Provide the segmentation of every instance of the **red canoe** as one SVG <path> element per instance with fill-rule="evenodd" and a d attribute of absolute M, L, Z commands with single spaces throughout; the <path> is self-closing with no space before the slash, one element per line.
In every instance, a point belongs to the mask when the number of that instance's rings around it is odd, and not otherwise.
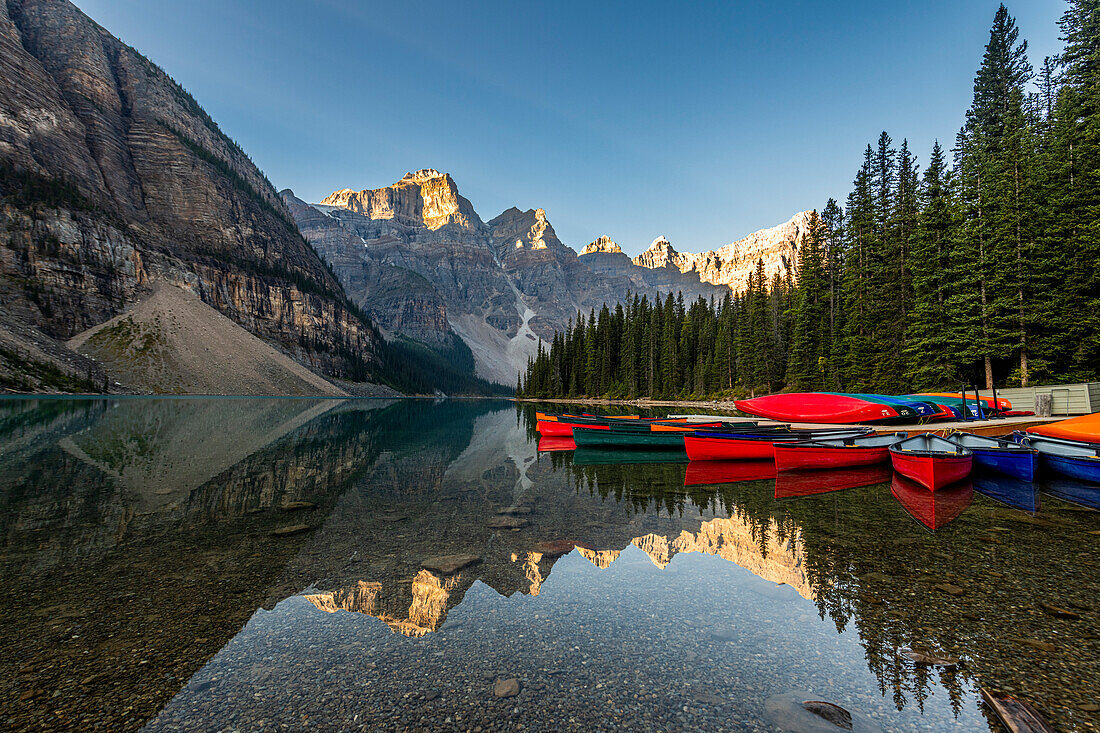
<path fill-rule="evenodd" d="M 874 465 L 853 468 L 822 471 L 788 472 L 780 473 L 776 476 L 775 499 L 794 498 L 860 487 L 886 483 L 891 480 L 892 472 L 888 465 Z"/>
<path fill-rule="evenodd" d="M 867 434 L 871 428 L 839 428 L 837 429 L 805 430 L 800 431 L 768 430 L 764 432 L 727 433 L 701 432 L 684 435 L 685 449 L 690 461 L 767 460 L 775 461 L 774 445 L 781 442 L 788 443 L 820 439 L 844 438 Z"/>
<path fill-rule="evenodd" d="M 739 438 L 721 438 L 694 434 L 690 435 L 685 434 L 684 439 L 686 452 L 691 461 L 727 461 L 731 460 L 774 461 L 774 441 L 749 437 Z"/>
<path fill-rule="evenodd" d="M 932 491 L 936 490 L 962 480 L 971 474 L 973 455 L 970 450 L 932 434 L 921 434 L 891 445 L 889 449 L 894 470 Z"/>
<path fill-rule="evenodd" d="M 559 419 L 554 421 L 538 421 L 537 428 L 538 432 L 544 437 L 572 437 L 572 432 L 574 427 L 584 427 L 601 430 L 610 430 L 609 424 L 587 423 L 570 423 Z"/>
<path fill-rule="evenodd" d="M 768 480 L 776 478 L 776 472 L 774 462 L 770 461 L 705 461 L 689 463 L 685 475 L 684 486 L 708 485 L 749 481 Z"/>
<path fill-rule="evenodd" d="M 897 411 L 885 404 L 877 404 L 854 396 L 818 393 L 783 393 L 735 401 L 736 408 L 745 413 L 786 422 L 833 423 L 843 424 L 879 421 L 898 417 Z"/>
<path fill-rule="evenodd" d="M 821 469 L 830 469 L 865 466 L 888 462 L 890 445 L 906 438 L 908 434 L 903 432 L 894 434 L 857 436 L 849 438 L 788 443 L 776 443 L 774 447 L 775 462 L 777 471 Z"/>
<path fill-rule="evenodd" d="M 891 492 L 908 513 L 927 528 L 934 531 L 943 527 L 958 517 L 971 503 L 973 495 L 973 488 L 970 481 L 965 481 L 937 492 L 930 492 L 925 488 L 895 473 L 891 487 Z"/>

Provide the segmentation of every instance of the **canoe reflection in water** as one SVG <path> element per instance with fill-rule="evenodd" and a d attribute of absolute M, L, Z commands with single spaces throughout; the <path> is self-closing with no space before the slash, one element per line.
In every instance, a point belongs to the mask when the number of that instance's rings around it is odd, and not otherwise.
<path fill-rule="evenodd" d="M 1093 483 L 1087 483 L 1059 476 L 1050 478 L 1044 482 L 1043 489 L 1046 493 L 1063 500 L 1091 509 L 1100 510 L 1100 485 Z"/>
<path fill-rule="evenodd" d="M 849 469 L 783 472 L 779 472 L 776 477 L 775 498 L 782 499 L 802 497 L 885 483 L 890 481 L 893 469 L 888 465 L 873 465 Z"/>
<path fill-rule="evenodd" d="M 933 492 L 913 481 L 895 473 L 891 485 L 891 492 L 912 517 L 929 529 L 934 531 L 944 527 L 959 516 L 971 504 L 973 497 L 973 486 L 971 480 L 967 479 Z"/>
<path fill-rule="evenodd" d="M 688 465 L 684 482 L 684 486 L 697 486 L 750 481 L 757 481 L 774 479 L 777 474 L 774 461 L 765 460 L 763 461 L 693 461 Z"/>
<path fill-rule="evenodd" d="M 573 464 L 580 466 L 633 464 L 654 463 L 687 463 L 688 459 L 685 454 L 668 451 L 656 451 L 603 449 L 586 447 L 579 447 L 574 451 Z"/>
<path fill-rule="evenodd" d="M 552 436 L 548 437 L 541 437 L 538 442 L 537 447 L 537 451 L 543 452 L 574 451 L 577 446 L 571 437 L 559 436 Z"/>
<path fill-rule="evenodd" d="M 1038 486 L 1030 481 L 1026 481 L 993 471 L 979 471 L 972 474 L 972 481 L 975 491 L 986 496 L 1016 509 L 1032 513 L 1038 512 L 1040 507 L 1039 492 Z"/>

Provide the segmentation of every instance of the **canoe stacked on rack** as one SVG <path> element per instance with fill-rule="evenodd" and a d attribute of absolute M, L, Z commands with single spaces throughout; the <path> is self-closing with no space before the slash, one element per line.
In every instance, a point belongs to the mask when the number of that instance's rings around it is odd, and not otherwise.
<path fill-rule="evenodd" d="M 1027 428 L 1027 434 L 1051 438 L 1088 443 L 1100 443 L 1100 412 L 1067 419 L 1044 425 Z"/>
<path fill-rule="evenodd" d="M 736 401 L 736 408 L 748 414 L 771 419 L 790 422 L 838 424 L 928 421 L 932 420 L 975 419 L 997 411 L 1009 409 L 1012 405 L 1006 400 L 996 400 L 998 407 L 994 408 L 991 400 L 947 393 L 932 395 L 917 394 L 896 396 L 864 393 L 836 393 L 812 392 L 808 393 L 784 393 Z"/>

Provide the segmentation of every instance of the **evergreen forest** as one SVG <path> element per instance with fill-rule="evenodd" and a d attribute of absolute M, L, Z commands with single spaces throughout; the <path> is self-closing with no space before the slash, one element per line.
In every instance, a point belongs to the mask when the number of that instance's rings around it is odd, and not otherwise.
<path fill-rule="evenodd" d="M 922 166 L 904 138 L 899 144 L 886 131 L 866 147 L 844 204 L 833 198 L 811 216 L 792 274 L 767 278 L 761 261 L 744 292 L 688 303 L 673 293 L 653 301 L 644 296 L 578 316 L 547 344 L 518 379 L 517 395 L 531 397 L 689 398 L 756 395 L 784 390 L 899 393 L 973 385 L 985 388 L 1100 380 L 1100 33 L 1100 0 L 1070 0 L 1059 22 L 1063 51 L 1034 66 L 1015 22 L 1004 5 L 997 10 L 973 85 L 973 101 L 950 148 L 937 140 Z"/>

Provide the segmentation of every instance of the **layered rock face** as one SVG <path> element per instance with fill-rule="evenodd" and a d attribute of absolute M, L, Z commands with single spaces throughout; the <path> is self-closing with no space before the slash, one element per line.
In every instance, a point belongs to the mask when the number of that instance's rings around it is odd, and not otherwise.
<path fill-rule="evenodd" d="M 363 379 L 376 364 L 377 336 L 351 309 L 339 283 L 295 229 L 292 217 L 266 178 L 184 90 L 159 69 L 64 0 L 11 0 L 0 4 L 0 244 L 0 283 L 4 304 L 0 312 L 0 379 L 25 389 L 64 388 L 76 378 L 98 383 L 105 377 L 93 363 L 59 351 L 48 366 L 35 367 L 36 354 L 51 354 L 46 344 L 68 338 L 121 312 L 154 280 L 163 280 L 187 289 L 241 326 L 324 374 Z M 462 217 L 432 210 L 430 217 Z"/>

